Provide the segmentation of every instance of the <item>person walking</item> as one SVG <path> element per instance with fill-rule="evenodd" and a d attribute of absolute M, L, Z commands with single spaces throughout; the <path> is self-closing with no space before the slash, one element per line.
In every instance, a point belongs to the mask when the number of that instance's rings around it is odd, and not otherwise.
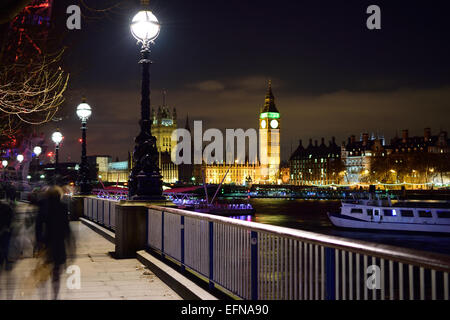
<path fill-rule="evenodd" d="M 3 287 L 7 293 L 6 295 L 7 299 L 11 299 L 14 292 L 13 288 L 14 282 L 11 277 L 10 271 L 12 270 L 13 262 L 10 258 L 11 252 L 10 246 L 13 230 L 12 224 L 14 216 L 14 210 L 10 204 L 6 202 L 0 201 L 0 277 L 5 270 L 7 273 L 7 281 L 6 284 L 8 285 Z M 2 290 L 0 286 L 0 295 Z"/>
<path fill-rule="evenodd" d="M 60 276 L 62 267 L 66 262 L 67 256 L 66 245 L 73 247 L 73 240 L 71 236 L 67 211 L 67 206 L 61 201 L 62 195 L 62 189 L 57 186 L 51 186 L 46 192 L 43 199 L 38 202 L 39 207 L 38 214 L 36 218 L 36 241 L 38 248 L 38 252 L 41 252 L 44 260 L 44 264 L 51 269 L 51 273 L 53 294 L 53 299 L 57 299 L 60 287 Z"/>

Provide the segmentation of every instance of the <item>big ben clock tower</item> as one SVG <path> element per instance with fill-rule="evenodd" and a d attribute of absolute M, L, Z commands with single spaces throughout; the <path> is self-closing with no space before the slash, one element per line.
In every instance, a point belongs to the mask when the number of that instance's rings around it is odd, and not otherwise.
<path fill-rule="evenodd" d="M 275 106 L 274 97 L 272 92 L 271 81 L 269 80 L 268 90 L 266 94 L 264 106 L 261 111 L 259 118 L 259 126 L 260 164 L 261 162 L 260 171 L 261 169 L 260 176 L 261 183 L 277 183 L 280 164 L 280 114 Z"/>

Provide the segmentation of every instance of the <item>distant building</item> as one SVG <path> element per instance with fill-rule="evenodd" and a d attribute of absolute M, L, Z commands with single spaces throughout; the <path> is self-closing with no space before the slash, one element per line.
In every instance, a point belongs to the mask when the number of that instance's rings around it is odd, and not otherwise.
<path fill-rule="evenodd" d="M 387 152 L 384 145 L 384 137 L 375 137 L 373 134 L 370 138 L 368 133 L 363 133 L 359 141 L 356 141 L 354 134 L 348 138 L 348 142 L 341 145 L 341 157 L 345 168 L 344 175 L 346 184 L 352 184 L 362 182 L 369 182 L 371 169 L 371 160 L 373 156 L 378 155 L 384 156 Z"/>
<path fill-rule="evenodd" d="M 223 182 L 225 184 L 230 184 L 245 185 L 253 183 L 259 183 L 260 173 L 260 168 L 259 164 L 251 163 L 247 162 L 241 164 L 237 162 L 231 165 L 222 163 L 218 164 L 210 165 L 203 165 L 202 168 L 205 173 L 205 179 L 206 183 L 219 184 L 222 180 L 227 172 L 228 170 L 228 174 Z M 200 176 L 195 178 L 198 182 L 202 182 L 201 171 Z"/>
<path fill-rule="evenodd" d="M 341 154 L 345 167 L 345 179 L 347 184 L 383 184 L 389 186 L 398 186 L 402 185 L 408 188 L 426 188 L 431 184 L 443 185 L 449 182 L 450 170 L 450 142 L 446 131 L 441 131 L 436 135 L 431 135 L 431 128 L 425 128 L 423 136 L 409 136 L 408 129 L 402 130 L 401 138 L 397 136 L 390 140 L 390 144 L 386 144 L 382 136 L 375 137 L 373 133 L 369 139 L 369 133 L 363 133 L 357 142 L 354 135 L 349 138 L 347 143 L 342 143 Z"/>
<path fill-rule="evenodd" d="M 343 169 L 341 158 L 340 150 L 339 146 L 336 145 L 334 136 L 327 146 L 323 137 L 319 146 L 316 139 L 314 146 L 311 138 L 307 147 L 303 147 L 302 140 L 299 141 L 299 145 L 289 159 L 290 177 L 290 184 L 297 185 L 326 185 L 334 183 L 339 183 L 340 175 Z"/>
<path fill-rule="evenodd" d="M 237 161 L 232 164 L 217 163 L 213 164 L 202 164 L 201 169 L 194 167 L 195 181 L 202 182 L 202 169 L 204 173 L 206 182 L 217 184 L 221 182 L 229 168 L 229 172 L 223 183 L 231 184 L 246 185 L 254 183 L 257 184 L 281 184 L 280 173 L 280 114 L 275 104 L 275 100 L 272 89 L 270 80 L 265 97 L 264 105 L 260 110 L 258 119 L 259 123 L 259 145 L 260 151 L 259 153 L 260 159 L 246 159 L 244 164 Z"/>
<path fill-rule="evenodd" d="M 280 120 L 280 114 L 276 108 L 275 101 L 271 86 L 271 81 L 269 81 L 269 85 L 264 105 L 260 113 L 259 122 L 259 127 L 260 161 L 261 165 L 260 178 L 259 176 L 260 183 L 272 184 L 278 182 L 280 165 L 280 129 L 281 125 Z"/>
<path fill-rule="evenodd" d="M 450 140 L 448 139 L 448 135 L 446 131 L 440 131 L 438 135 L 431 135 L 431 128 L 424 128 L 424 136 L 409 136 L 409 131 L 406 129 L 402 130 L 402 137 L 396 137 L 392 139 L 389 147 L 393 153 L 403 153 L 418 152 L 441 153 L 450 153 Z"/>
<path fill-rule="evenodd" d="M 164 90 L 163 95 L 163 105 L 158 107 L 157 111 L 153 110 L 151 114 L 152 125 L 151 130 L 152 134 L 156 139 L 156 144 L 159 155 L 159 166 L 163 181 L 167 183 L 173 183 L 178 181 L 178 168 L 171 160 L 171 152 L 176 146 L 176 141 L 172 142 L 171 136 L 173 131 L 177 129 L 177 116 L 175 107 L 170 111 L 166 104 L 166 93 Z"/>
<path fill-rule="evenodd" d="M 128 167 L 129 169 L 129 161 L 118 161 L 114 162 L 110 162 L 108 165 L 108 171 L 105 177 L 105 181 L 110 182 L 114 182 L 123 184 L 128 182 L 129 174 Z"/>
<path fill-rule="evenodd" d="M 106 182 L 108 181 L 109 164 L 111 161 L 111 156 L 107 155 L 90 155 L 92 156 L 87 156 L 87 160 L 89 168 L 89 171 L 99 179 Z"/>
<path fill-rule="evenodd" d="M 284 184 L 289 184 L 290 182 L 290 166 L 288 161 L 283 161 L 280 165 L 280 175 L 281 183 Z"/>
<path fill-rule="evenodd" d="M 184 163 L 178 165 L 178 180 L 183 183 L 192 183 L 195 181 L 194 166 L 194 155 L 192 151 L 191 154 L 190 164 Z M 185 129 L 191 133 L 192 132 L 189 123 L 189 118 L 187 114 L 185 125 Z M 183 157 L 183 151 L 185 150 L 180 150 L 180 151 L 179 157 Z M 191 136 L 191 146 L 193 146 L 193 140 L 192 133 Z"/>

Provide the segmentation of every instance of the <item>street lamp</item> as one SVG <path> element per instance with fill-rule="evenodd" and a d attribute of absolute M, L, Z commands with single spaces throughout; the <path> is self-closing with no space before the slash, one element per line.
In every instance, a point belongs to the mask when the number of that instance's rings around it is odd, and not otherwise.
<path fill-rule="evenodd" d="M 63 137 L 58 128 L 52 135 L 52 140 L 55 144 L 55 164 L 54 179 L 54 183 L 56 184 L 58 169 L 58 164 L 59 150 L 59 146 L 63 138 Z"/>
<path fill-rule="evenodd" d="M 8 161 L 7 160 L 3 160 L 2 163 L 3 170 L 3 174 L 4 178 L 2 179 L 6 180 L 6 169 L 8 165 Z"/>
<path fill-rule="evenodd" d="M 87 104 L 85 99 L 83 97 L 82 103 L 77 106 L 76 112 L 82 123 L 82 128 L 81 126 L 82 134 L 82 151 L 80 167 L 79 172 L 79 176 L 80 194 L 89 194 L 91 190 L 90 191 L 89 176 L 88 178 L 89 170 L 87 161 L 86 150 L 86 141 L 87 121 L 91 115 L 92 111 L 91 107 Z"/>
<path fill-rule="evenodd" d="M 150 50 L 150 45 L 159 36 L 160 25 L 156 17 L 151 11 L 144 10 L 137 13 L 132 20 L 130 27 L 132 35 L 142 44 L 141 53 L 142 58 L 139 62 L 142 66 L 141 108 L 140 133 L 135 139 L 135 146 L 133 156 L 133 165 L 128 184 L 129 190 L 129 198 L 135 200 L 155 200 L 162 199 L 162 179 L 158 165 L 158 154 L 156 146 L 156 139 L 151 133 L 150 110 L 150 80 L 149 67 L 152 62 L 149 60 Z"/>
<path fill-rule="evenodd" d="M 36 156 L 36 157 L 40 157 L 39 156 L 42 152 L 42 148 L 39 146 L 35 146 L 37 147 L 34 147 L 33 151 Z"/>
<path fill-rule="evenodd" d="M 18 154 L 17 156 L 17 160 L 21 165 L 22 161 L 23 163 L 24 157 L 22 154 Z"/>

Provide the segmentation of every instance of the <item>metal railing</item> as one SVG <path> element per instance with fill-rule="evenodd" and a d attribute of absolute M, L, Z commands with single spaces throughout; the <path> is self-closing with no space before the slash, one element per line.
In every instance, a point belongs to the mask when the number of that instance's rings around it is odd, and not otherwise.
<path fill-rule="evenodd" d="M 149 249 L 178 262 L 182 268 L 189 268 L 208 280 L 211 287 L 217 286 L 242 299 L 282 299 L 335 300 L 358 299 L 364 300 L 449 299 L 449 286 L 450 256 L 436 254 L 325 235 L 316 233 L 222 217 L 151 205 L 148 210 L 147 231 L 147 242 Z"/>
<path fill-rule="evenodd" d="M 119 201 L 115 200 L 111 200 L 103 199 L 92 197 L 87 197 L 83 198 L 84 204 L 83 208 L 85 217 L 102 225 L 109 229 L 115 230 L 116 224 L 116 205 Z"/>

